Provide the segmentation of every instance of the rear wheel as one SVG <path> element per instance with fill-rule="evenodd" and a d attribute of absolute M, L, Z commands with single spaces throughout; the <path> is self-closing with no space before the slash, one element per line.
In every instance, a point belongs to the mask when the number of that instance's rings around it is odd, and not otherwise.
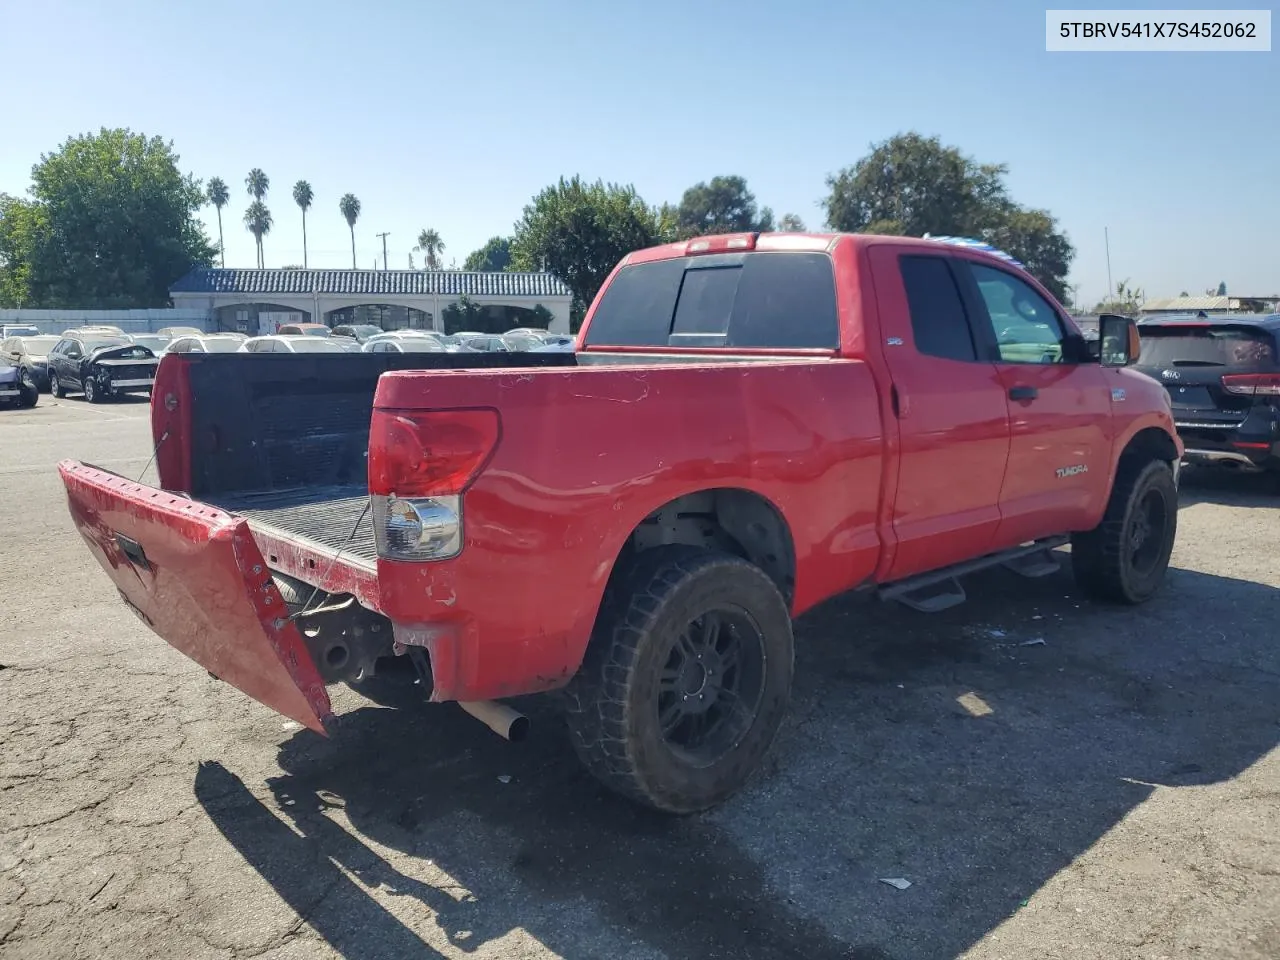
<path fill-rule="evenodd" d="M 683 814 L 711 808 L 737 791 L 761 762 L 775 738 L 788 703 L 793 671 L 793 638 L 789 609 L 777 586 L 758 568 L 737 556 L 687 547 L 663 547 L 642 554 L 605 601 L 582 666 L 566 691 L 567 717 L 575 749 L 587 768 L 608 787 L 636 801 L 664 812 Z"/>
<path fill-rule="evenodd" d="M 61 383 L 56 373 L 50 373 L 50 393 L 54 398 L 59 399 L 65 397 L 65 392 Z"/>
<path fill-rule="evenodd" d="M 1077 583 L 1085 593 L 1096 599 L 1129 604 L 1142 603 L 1154 596 L 1164 580 L 1176 536 L 1178 503 L 1178 491 L 1169 465 L 1162 461 L 1122 461 L 1102 523 L 1093 530 L 1072 536 L 1072 566 Z"/>

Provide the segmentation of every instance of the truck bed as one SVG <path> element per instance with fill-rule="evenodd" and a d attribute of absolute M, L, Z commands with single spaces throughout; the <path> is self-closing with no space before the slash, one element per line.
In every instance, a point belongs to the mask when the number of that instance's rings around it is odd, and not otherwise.
<path fill-rule="evenodd" d="M 215 506 L 248 518 L 252 530 L 295 542 L 300 546 L 321 552 L 338 551 L 345 562 L 362 562 L 372 568 L 377 561 L 367 488 L 364 484 L 339 486 L 311 487 L 213 498 L 210 502 Z"/>

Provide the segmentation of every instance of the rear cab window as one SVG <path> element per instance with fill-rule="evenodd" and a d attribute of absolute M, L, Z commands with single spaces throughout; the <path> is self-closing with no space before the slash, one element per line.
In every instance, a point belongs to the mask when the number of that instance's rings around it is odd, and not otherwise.
<path fill-rule="evenodd" d="M 682 257 L 627 266 L 618 271 L 600 299 L 587 332 L 586 346 L 650 346 L 779 349 L 838 349 L 839 327 L 832 259 L 825 253 L 771 251 Z"/>

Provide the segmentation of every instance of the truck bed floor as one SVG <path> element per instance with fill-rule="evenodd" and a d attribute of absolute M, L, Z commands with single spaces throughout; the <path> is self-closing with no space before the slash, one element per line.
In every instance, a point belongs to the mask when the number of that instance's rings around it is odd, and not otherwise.
<path fill-rule="evenodd" d="M 248 519 L 252 529 L 294 540 L 303 546 L 316 546 L 327 552 L 340 551 L 342 556 L 372 564 L 377 560 L 367 487 L 362 486 L 308 487 L 251 494 L 238 494 L 232 497 L 209 500 L 213 505 Z"/>

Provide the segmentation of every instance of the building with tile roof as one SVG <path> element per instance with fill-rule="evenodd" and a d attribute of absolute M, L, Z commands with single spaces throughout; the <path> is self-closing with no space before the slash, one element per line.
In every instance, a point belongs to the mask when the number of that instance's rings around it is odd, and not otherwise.
<path fill-rule="evenodd" d="M 1280 298 L 1274 295 L 1261 297 L 1221 296 L 1210 295 L 1206 296 L 1187 296 L 1148 300 L 1144 302 L 1138 312 L 1143 316 L 1168 315 L 1203 312 L 1209 315 L 1228 314 L 1237 312 L 1256 313 L 1266 313 L 1280 308 Z"/>
<path fill-rule="evenodd" d="M 547 273 L 394 270 L 264 269 L 197 269 L 180 278 L 169 290 L 175 308 L 208 311 L 210 329 L 258 334 L 272 332 L 283 323 L 318 322 L 333 326 L 343 323 L 372 323 L 387 329 L 443 329 L 443 312 L 464 296 L 475 304 L 510 319 L 512 326 L 534 325 L 532 312 L 539 304 L 552 314 L 551 331 L 569 333 L 571 291 L 562 281 Z"/>

